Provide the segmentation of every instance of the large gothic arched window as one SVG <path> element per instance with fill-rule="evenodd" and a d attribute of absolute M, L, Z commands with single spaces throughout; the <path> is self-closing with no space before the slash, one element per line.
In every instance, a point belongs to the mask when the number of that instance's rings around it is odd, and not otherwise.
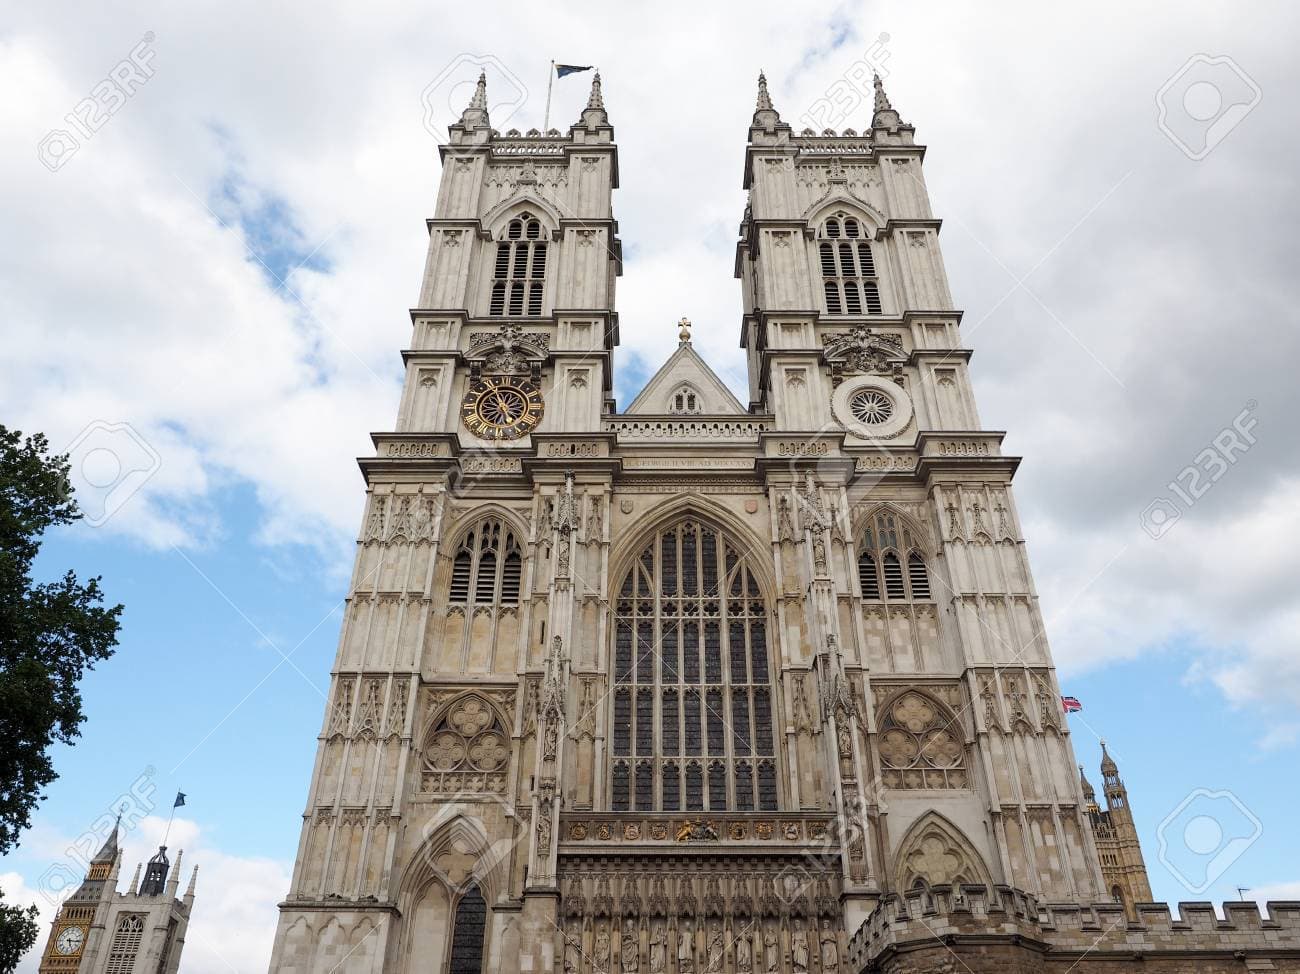
<path fill-rule="evenodd" d="M 688 518 L 656 532 L 621 583 L 616 608 L 614 648 L 614 687 L 610 791 L 613 810 L 775 810 L 778 806 L 767 610 L 756 580 L 733 542 L 721 530 Z"/>
<path fill-rule="evenodd" d="M 493 316 L 540 316 L 542 311 L 548 247 L 543 226 L 532 214 L 524 212 L 507 225 L 503 240 L 498 243 L 493 273 L 489 314 Z"/>
<path fill-rule="evenodd" d="M 826 219 L 819 234 L 819 255 L 827 313 L 833 315 L 879 315 L 883 312 L 871 245 L 859 220 L 842 212 Z"/>

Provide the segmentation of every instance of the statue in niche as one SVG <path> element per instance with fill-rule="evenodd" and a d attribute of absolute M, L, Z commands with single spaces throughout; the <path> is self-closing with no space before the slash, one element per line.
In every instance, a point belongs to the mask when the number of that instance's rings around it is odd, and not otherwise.
<path fill-rule="evenodd" d="M 723 968 L 724 956 L 725 951 L 721 923 L 714 921 L 710 934 L 707 952 L 707 974 L 720 974 Z"/>
<path fill-rule="evenodd" d="M 649 961 L 651 974 L 663 974 L 666 970 L 667 948 L 667 937 L 663 921 L 657 921 L 654 926 L 650 942 L 650 950 Z"/>
<path fill-rule="evenodd" d="M 779 937 L 776 928 L 769 925 L 764 935 L 764 957 L 766 974 L 778 974 L 780 967 Z"/>
<path fill-rule="evenodd" d="M 794 974 L 808 974 L 810 956 L 807 935 L 803 927 L 799 926 L 795 930 L 792 936 L 791 952 Z"/>
<path fill-rule="evenodd" d="M 679 974 L 694 974 L 694 958 L 693 929 L 689 922 L 679 929 L 677 953 Z"/>
<path fill-rule="evenodd" d="M 837 937 L 831 928 L 829 920 L 823 920 L 820 938 L 820 950 L 822 969 L 825 974 L 839 971 L 839 958 Z"/>
<path fill-rule="evenodd" d="M 603 923 L 598 929 L 595 940 L 594 959 L 594 971 L 600 974 L 609 974 L 611 957 L 611 946 L 610 935 Z"/>
<path fill-rule="evenodd" d="M 565 948 L 563 969 L 565 974 L 579 974 L 581 967 L 582 952 L 580 930 L 576 924 L 571 924 L 565 940 Z"/>
<path fill-rule="evenodd" d="M 621 958 L 621 966 L 624 974 L 635 974 L 639 969 L 639 937 L 635 921 L 630 918 L 625 921 L 622 939 Z"/>
<path fill-rule="evenodd" d="M 736 943 L 736 963 L 737 971 L 741 974 L 751 974 L 753 967 L 752 945 L 750 932 L 746 929 L 738 937 Z"/>

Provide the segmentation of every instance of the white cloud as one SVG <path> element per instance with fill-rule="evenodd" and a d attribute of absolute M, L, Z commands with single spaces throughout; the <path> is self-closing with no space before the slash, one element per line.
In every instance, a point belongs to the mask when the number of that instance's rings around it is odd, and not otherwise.
<path fill-rule="evenodd" d="M 184 894 L 195 864 L 199 867 L 192 918 L 187 933 L 184 960 L 185 969 L 196 974 L 227 974 L 231 971 L 261 971 L 267 965 L 278 915 L 276 905 L 289 889 L 291 864 L 270 859 L 232 855 L 219 849 L 192 819 L 175 818 L 167 842 L 174 871 L 178 853 L 183 852 L 178 895 Z M 8 903 L 25 905 L 34 901 L 40 909 L 41 932 L 36 947 L 21 960 L 16 974 L 34 974 L 58 906 L 47 900 L 37 879 L 31 886 L 23 874 L 12 871 L 0 873 L 0 886 Z M 123 837 L 119 890 L 126 890 L 137 864 L 146 862 L 157 850 L 166 829 L 166 818 L 150 815 Z M 33 831 L 23 849 L 28 857 L 57 859 L 75 843 L 71 838 L 56 836 L 46 831 L 38 835 Z M 69 861 L 69 868 L 79 872 L 85 869 L 82 863 Z M 75 891 L 73 885 L 64 894 Z"/>

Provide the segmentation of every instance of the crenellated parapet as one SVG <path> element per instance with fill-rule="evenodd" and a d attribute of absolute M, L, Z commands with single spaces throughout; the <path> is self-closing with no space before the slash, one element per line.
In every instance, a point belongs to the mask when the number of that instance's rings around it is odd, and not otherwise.
<path fill-rule="evenodd" d="M 1300 970 L 1300 901 L 1269 902 L 1265 916 L 1255 903 L 1225 903 L 1220 917 L 1213 904 L 1206 902 L 1179 903 L 1176 919 L 1167 904 L 1139 904 L 1131 921 L 1120 903 L 1041 903 L 1033 896 L 1011 886 L 936 886 L 885 896 L 848 941 L 849 970 L 856 972 L 910 972 L 953 969 L 979 974 L 986 971 L 1059 972 L 1092 966 L 1101 971 L 1183 971 Z"/>

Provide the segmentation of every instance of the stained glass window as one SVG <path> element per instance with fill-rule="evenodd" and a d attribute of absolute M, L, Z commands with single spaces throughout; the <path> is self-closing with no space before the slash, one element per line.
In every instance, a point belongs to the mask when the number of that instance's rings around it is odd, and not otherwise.
<path fill-rule="evenodd" d="M 616 810 L 776 810 L 779 802 L 767 632 L 767 609 L 756 578 L 727 535 L 705 522 L 687 518 L 655 533 L 617 589 L 614 638 L 613 762 L 610 771 L 611 805 Z M 624 760 L 636 754 L 635 766 Z"/>

